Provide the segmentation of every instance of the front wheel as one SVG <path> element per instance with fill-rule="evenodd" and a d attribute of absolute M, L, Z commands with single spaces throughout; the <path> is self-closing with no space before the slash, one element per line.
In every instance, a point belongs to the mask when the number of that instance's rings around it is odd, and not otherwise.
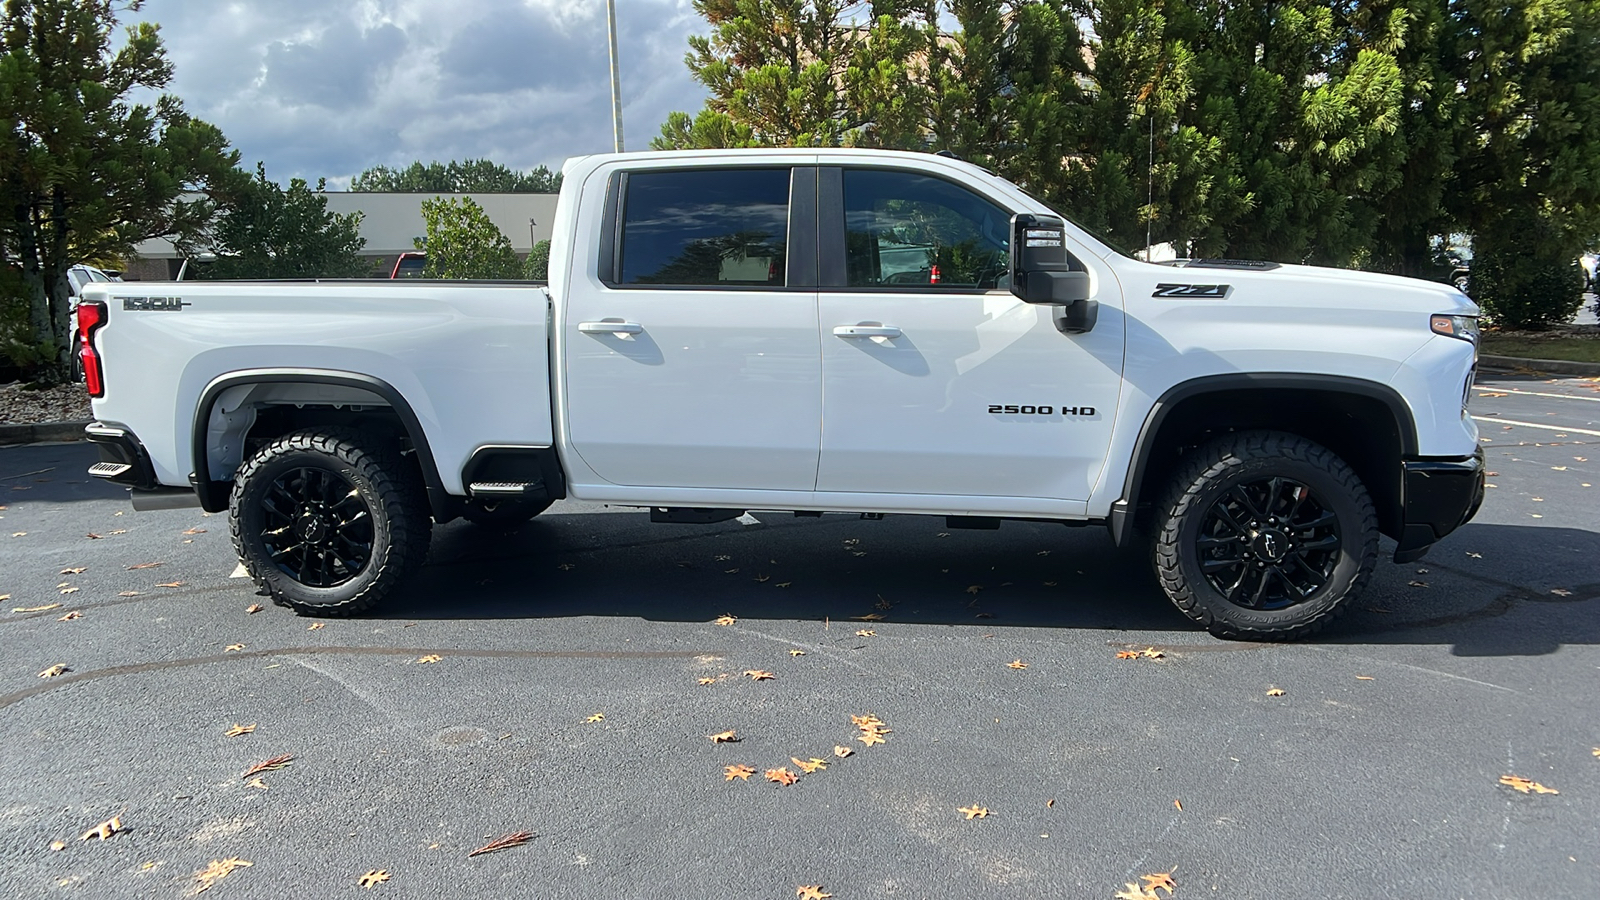
<path fill-rule="evenodd" d="M 280 604 L 307 615 L 350 615 L 372 607 L 424 560 L 430 537 L 430 515 L 417 477 L 399 455 L 382 448 L 362 432 L 350 429 L 324 429 L 289 433 L 261 447 L 238 471 L 230 498 L 230 515 L 234 545 L 250 576 Z"/>
<path fill-rule="evenodd" d="M 1378 528 L 1373 505 L 1364 484 L 1338 456 L 1310 440 L 1273 431 L 1231 434 L 1194 451 L 1185 459 L 1159 511 L 1153 563 L 1164 591 L 1181 611 L 1221 638 L 1285 640 L 1307 636 L 1328 624 L 1363 588 L 1378 558 Z"/>

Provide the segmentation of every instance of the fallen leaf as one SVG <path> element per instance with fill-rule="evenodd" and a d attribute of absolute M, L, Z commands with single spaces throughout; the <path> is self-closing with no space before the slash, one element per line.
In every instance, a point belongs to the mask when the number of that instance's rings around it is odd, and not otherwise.
<path fill-rule="evenodd" d="M 807 761 L 803 761 L 795 757 L 791 757 L 791 761 L 806 774 L 811 774 L 818 770 L 827 768 L 827 764 L 825 760 L 818 758 L 811 758 Z"/>
<path fill-rule="evenodd" d="M 1037 551 L 1036 555 L 1041 556 L 1047 556 L 1051 554 L 1051 550 L 1046 549 L 1046 550 Z"/>
<path fill-rule="evenodd" d="M 1023 663 L 1020 659 L 1017 659 L 1007 664 L 1007 667 L 1013 669 L 1020 670 L 1028 668 L 1028 664 Z"/>
<path fill-rule="evenodd" d="M 1572 591 L 1566 589 L 1558 588 L 1550 590 L 1550 593 L 1556 596 L 1565 597 L 1572 596 Z"/>
<path fill-rule="evenodd" d="M 586 717 L 585 721 L 589 723 L 597 723 L 602 721 L 606 718 L 603 713 L 596 713 Z"/>
<path fill-rule="evenodd" d="M 771 680 L 775 678 L 775 674 L 769 671 L 759 670 L 745 670 L 742 674 L 749 677 L 754 681 L 767 680 Z"/>
<path fill-rule="evenodd" d="M 990 619 L 994 618 L 994 614 L 987 612 L 980 612 L 975 614 L 975 618 L 982 619 Z"/>
<path fill-rule="evenodd" d="M 1160 895 L 1152 892 L 1148 892 L 1135 883 L 1128 882 L 1125 890 L 1114 893 L 1114 900 L 1160 900 Z"/>
<path fill-rule="evenodd" d="M 68 595 L 79 592 L 80 589 L 76 587 L 67 587 L 61 589 L 60 592 L 63 595 Z"/>
<path fill-rule="evenodd" d="M 247 614 L 254 614 L 263 610 L 264 608 L 261 604 L 257 603 L 249 606 L 246 609 Z"/>
<path fill-rule="evenodd" d="M 1285 696 L 1285 691 L 1277 688 L 1271 688 L 1266 692 L 1266 696 L 1273 697 Z"/>
<path fill-rule="evenodd" d="M 1139 657 L 1140 655 L 1138 651 L 1125 650 L 1117 652 L 1116 657 L 1118 659 L 1134 659 Z"/>
<path fill-rule="evenodd" d="M 38 677 L 43 678 L 50 678 L 57 677 L 72 670 L 64 664 L 56 664 L 38 673 Z"/>
<path fill-rule="evenodd" d="M 385 870 L 370 870 L 358 878 L 361 887 L 367 888 L 371 888 L 390 879 L 391 875 Z"/>
<path fill-rule="evenodd" d="M 713 620 L 713 624 L 721 626 L 731 626 L 737 622 L 737 617 L 730 614 L 724 614 Z"/>
<path fill-rule="evenodd" d="M 767 781 L 777 783 L 783 785 L 794 785 L 798 780 L 798 776 L 791 772 L 785 767 L 766 770 L 764 774 Z"/>
<path fill-rule="evenodd" d="M 1428 587 L 1428 583 L 1423 581 L 1415 580 L 1411 580 L 1407 582 L 1409 586 L 1424 588 Z"/>
<path fill-rule="evenodd" d="M 711 677 L 703 677 L 698 679 L 698 684 L 703 685 L 707 685 L 714 684 L 718 679 Z"/>
<path fill-rule="evenodd" d="M 1471 558 L 1479 559 L 1483 558 L 1481 553 L 1471 551 L 1467 551 L 1465 554 Z"/>
<path fill-rule="evenodd" d="M 822 890 L 822 885 L 819 884 L 815 885 L 801 885 L 797 887 L 796 896 L 800 900 L 823 900 L 833 897 L 833 894 Z"/>
<path fill-rule="evenodd" d="M 860 616 L 855 616 L 849 617 L 853 620 L 864 621 L 882 621 L 887 618 L 884 614 L 875 612 Z"/>
<path fill-rule="evenodd" d="M 217 882 L 227 877 L 237 868 L 250 867 L 252 863 L 236 857 L 231 857 L 225 860 L 212 860 L 205 869 L 195 873 L 195 877 L 199 884 L 193 893 L 202 893 L 208 890 Z"/>
<path fill-rule="evenodd" d="M 442 656 L 435 654 L 429 654 L 418 658 L 417 663 L 422 664 L 429 664 L 436 663 L 442 660 Z"/>
<path fill-rule="evenodd" d="M 64 841 L 56 840 L 49 843 L 49 849 L 53 851 L 58 851 L 62 850 L 67 846 Z"/>
<path fill-rule="evenodd" d="M 734 568 L 730 569 L 723 570 L 725 574 L 736 574 L 741 570 L 738 568 Z"/>
<path fill-rule="evenodd" d="M 228 737 L 233 737 L 251 733 L 255 731 L 257 727 L 256 723 L 245 725 L 234 723 L 224 734 Z"/>
<path fill-rule="evenodd" d="M 142 592 L 134 591 L 125 591 L 117 593 L 119 597 L 128 597 L 139 596 Z"/>
<path fill-rule="evenodd" d="M 1052 808 L 1055 804 L 1055 799 L 1053 798 L 1048 800 L 1046 804 L 1047 808 Z"/>
<path fill-rule="evenodd" d="M 736 731 L 732 729 L 707 736 L 714 743 L 728 743 L 737 742 L 740 740 L 736 735 Z"/>
<path fill-rule="evenodd" d="M 246 645 L 239 643 L 231 644 L 225 647 L 225 652 L 230 652 L 241 651 L 245 649 Z"/>
<path fill-rule="evenodd" d="M 1157 659 L 1165 658 L 1166 654 L 1162 651 L 1152 647 L 1148 647 L 1138 652 L 1142 658 Z"/>
<path fill-rule="evenodd" d="M 1499 783 L 1510 787 L 1524 794 L 1532 793 L 1545 794 L 1559 794 L 1557 790 L 1547 787 L 1537 782 L 1515 775 L 1504 775 L 1499 778 Z"/>
<path fill-rule="evenodd" d="M 86 538 L 93 540 L 103 539 L 101 535 L 94 533 L 87 533 Z M 13 534 L 13 537 L 21 536 L 26 534 L 26 532 Z"/>
<path fill-rule="evenodd" d="M 1174 799 L 1174 805 L 1177 810 L 1181 812 L 1184 810 L 1181 803 L 1181 799 Z"/>
<path fill-rule="evenodd" d="M 521 831 L 506 834 L 487 844 L 468 852 L 468 858 L 524 845 L 538 835 L 534 833 Z"/>
<path fill-rule="evenodd" d="M 982 589 L 982 585 L 969 585 L 964 591 L 972 595 L 977 595 Z"/>
<path fill-rule="evenodd" d="M 61 603 L 53 603 L 49 604 L 30 607 L 13 608 L 13 613 L 25 613 L 46 611 L 61 607 Z"/>
<path fill-rule="evenodd" d="M 81 610 L 73 610 L 59 617 L 57 621 L 74 621 L 82 618 L 83 614 Z"/>
<path fill-rule="evenodd" d="M 938 538 L 948 538 L 951 534 L 947 532 L 941 532 L 934 535 Z"/>
<path fill-rule="evenodd" d="M 247 782 L 246 786 L 262 790 L 269 790 L 268 785 L 258 777 Z"/>
<path fill-rule="evenodd" d="M 206 533 L 206 529 L 195 527 L 183 531 L 182 534 L 187 535 L 193 535 Z"/>
<path fill-rule="evenodd" d="M 575 568 L 575 565 L 570 563 L 563 563 L 558 565 L 557 569 L 564 571 L 569 571 Z"/>
<path fill-rule="evenodd" d="M 973 806 L 958 808 L 958 811 L 964 814 L 966 819 L 969 820 L 976 818 L 984 818 L 988 816 L 990 811 L 986 808 L 974 804 Z"/>
<path fill-rule="evenodd" d="M 885 740 L 879 732 L 863 732 L 858 738 L 865 746 L 872 746 L 876 744 L 884 744 Z"/>
<path fill-rule="evenodd" d="M 261 772 L 278 770 L 287 767 L 296 758 L 292 755 L 285 754 L 268 759 L 251 767 L 241 774 L 241 778 L 248 778 Z"/>
<path fill-rule="evenodd" d="M 750 776 L 754 774 L 755 769 L 747 765 L 727 765 L 724 770 L 725 777 L 725 781 L 730 781 L 738 778 L 747 782 Z"/>
<path fill-rule="evenodd" d="M 792 648 L 787 652 L 793 657 L 797 657 L 806 655 L 806 651 L 796 648 Z"/>
<path fill-rule="evenodd" d="M 836 745 L 833 750 L 834 755 L 838 758 L 845 758 L 854 754 L 855 751 L 850 747 L 842 745 Z M 1596 755 L 1600 755 L 1600 749 L 1596 749 Z"/>
<path fill-rule="evenodd" d="M 762 574 L 753 579 L 756 583 L 765 583 L 770 580 L 771 576 Z"/>
<path fill-rule="evenodd" d="M 185 582 L 179 581 L 173 581 L 175 582 L 162 583 L 158 584 L 157 587 L 170 588 L 176 588 L 184 586 Z"/>
<path fill-rule="evenodd" d="M 114 834 L 123 830 L 119 815 L 113 817 L 97 825 L 80 835 L 80 841 L 87 840 L 92 837 L 96 837 L 101 840 L 109 839 Z"/>
<path fill-rule="evenodd" d="M 64 575 L 75 575 L 80 574 L 87 570 L 87 567 L 74 567 L 72 568 L 67 568 L 60 570 L 59 574 Z"/>
<path fill-rule="evenodd" d="M 1374 680 L 1374 676 L 1368 676 L 1358 675 L 1354 677 L 1358 680 Z"/>
<path fill-rule="evenodd" d="M 781 583 L 776 583 L 774 586 L 777 588 L 787 588 L 791 586 L 793 582 L 783 582 Z"/>
<path fill-rule="evenodd" d="M 874 630 L 866 629 L 856 630 L 855 635 L 859 637 L 867 637 L 876 636 L 877 632 Z"/>
<path fill-rule="evenodd" d="M 891 609 L 894 605 L 892 603 L 886 600 L 880 595 L 878 595 L 878 601 L 875 605 L 875 608 L 886 611 Z"/>
<path fill-rule="evenodd" d="M 137 570 L 154 568 L 159 567 L 164 565 L 164 562 L 158 562 L 150 562 L 131 565 L 126 568 L 129 570 Z"/>
<path fill-rule="evenodd" d="M 1165 890 L 1170 897 L 1176 886 L 1171 871 L 1140 876 L 1145 883 L 1144 889 L 1153 894 L 1158 890 Z"/>
<path fill-rule="evenodd" d="M 317 622 L 308 626 L 308 630 L 317 630 L 325 627 L 326 623 L 322 622 Z"/>
<path fill-rule="evenodd" d="M 120 529 L 116 530 L 108 531 L 108 534 L 113 535 L 118 535 L 127 533 L 127 529 Z"/>
<path fill-rule="evenodd" d="M 1552 466 L 1551 469 L 1558 471 L 1565 471 L 1569 468 L 1565 466 Z"/>

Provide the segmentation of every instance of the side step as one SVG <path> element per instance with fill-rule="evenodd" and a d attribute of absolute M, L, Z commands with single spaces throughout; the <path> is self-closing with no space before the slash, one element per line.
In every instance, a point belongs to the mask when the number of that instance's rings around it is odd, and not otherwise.
<path fill-rule="evenodd" d="M 527 494 L 544 494 L 544 486 L 542 482 L 476 482 L 469 485 L 469 493 L 473 496 L 486 496 L 497 497 L 520 496 Z"/>
<path fill-rule="evenodd" d="M 102 478 L 114 478 L 131 470 L 133 466 L 127 463 L 107 462 L 100 462 L 91 466 L 87 472 L 92 476 Z"/>

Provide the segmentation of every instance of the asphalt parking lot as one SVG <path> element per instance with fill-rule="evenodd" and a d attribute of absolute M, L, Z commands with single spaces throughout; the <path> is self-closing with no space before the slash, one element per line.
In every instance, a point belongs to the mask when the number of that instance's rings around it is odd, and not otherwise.
<path fill-rule="evenodd" d="M 1144 875 L 1172 872 L 1175 898 L 1592 898 L 1600 861 L 1600 380 L 1500 376 L 1484 378 L 1474 396 L 1494 484 L 1480 516 L 1413 565 L 1382 564 L 1359 606 L 1316 640 L 1292 645 L 1227 644 L 1191 627 L 1158 592 L 1142 558 L 1115 551 L 1103 529 L 1008 523 L 998 531 L 947 531 L 941 519 L 756 516 L 757 524 L 649 526 L 643 513 L 567 502 L 508 535 L 457 522 L 437 529 L 429 564 L 389 606 L 360 620 L 310 620 L 269 604 L 236 571 L 225 518 L 188 510 L 135 514 L 117 491 L 83 476 L 93 451 L 81 444 L 0 449 L 0 896 L 179 897 L 208 883 L 213 897 L 792 897 L 806 884 L 839 898 L 1109 898 Z M 469 852 L 513 831 L 533 834 L 524 844 L 469 858 Z M 873 716 L 891 730 L 870 747 L 852 717 Z M 250 862 L 206 883 L 195 874 L 228 859 Z M 104 840 L 79 836 L 115 815 L 124 829 Z M 1554 792 L 1519 792 L 1500 779 L 1522 776 Z M 781 767 L 800 777 L 791 786 L 765 781 L 764 771 Z M 288 765 L 241 778 L 249 767 L 287 754 Z M 358 880 L 376 870 L 390 876 L 368 890 Z"/>

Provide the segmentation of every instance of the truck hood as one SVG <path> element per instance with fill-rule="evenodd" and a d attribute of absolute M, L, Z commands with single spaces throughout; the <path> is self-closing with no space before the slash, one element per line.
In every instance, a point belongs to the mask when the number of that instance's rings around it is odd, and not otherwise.
<path fill-rule="evenodd" d="M 1406 277 L 1358 270 L 1300 265 L 1282 265 L 1267 271 L 1198 265 L 1168 265 L 1140 263 L 1141 275 L 1165 282 L 1222 283 L 1252 293 L 1272 291 L 1279 302 L 1294 305 L 1322 305 L 1332 303 L 1354 306 L 1400 307 L 1431 313 L 1477 316 L 1478 306 L 1452 285 Z"/>

